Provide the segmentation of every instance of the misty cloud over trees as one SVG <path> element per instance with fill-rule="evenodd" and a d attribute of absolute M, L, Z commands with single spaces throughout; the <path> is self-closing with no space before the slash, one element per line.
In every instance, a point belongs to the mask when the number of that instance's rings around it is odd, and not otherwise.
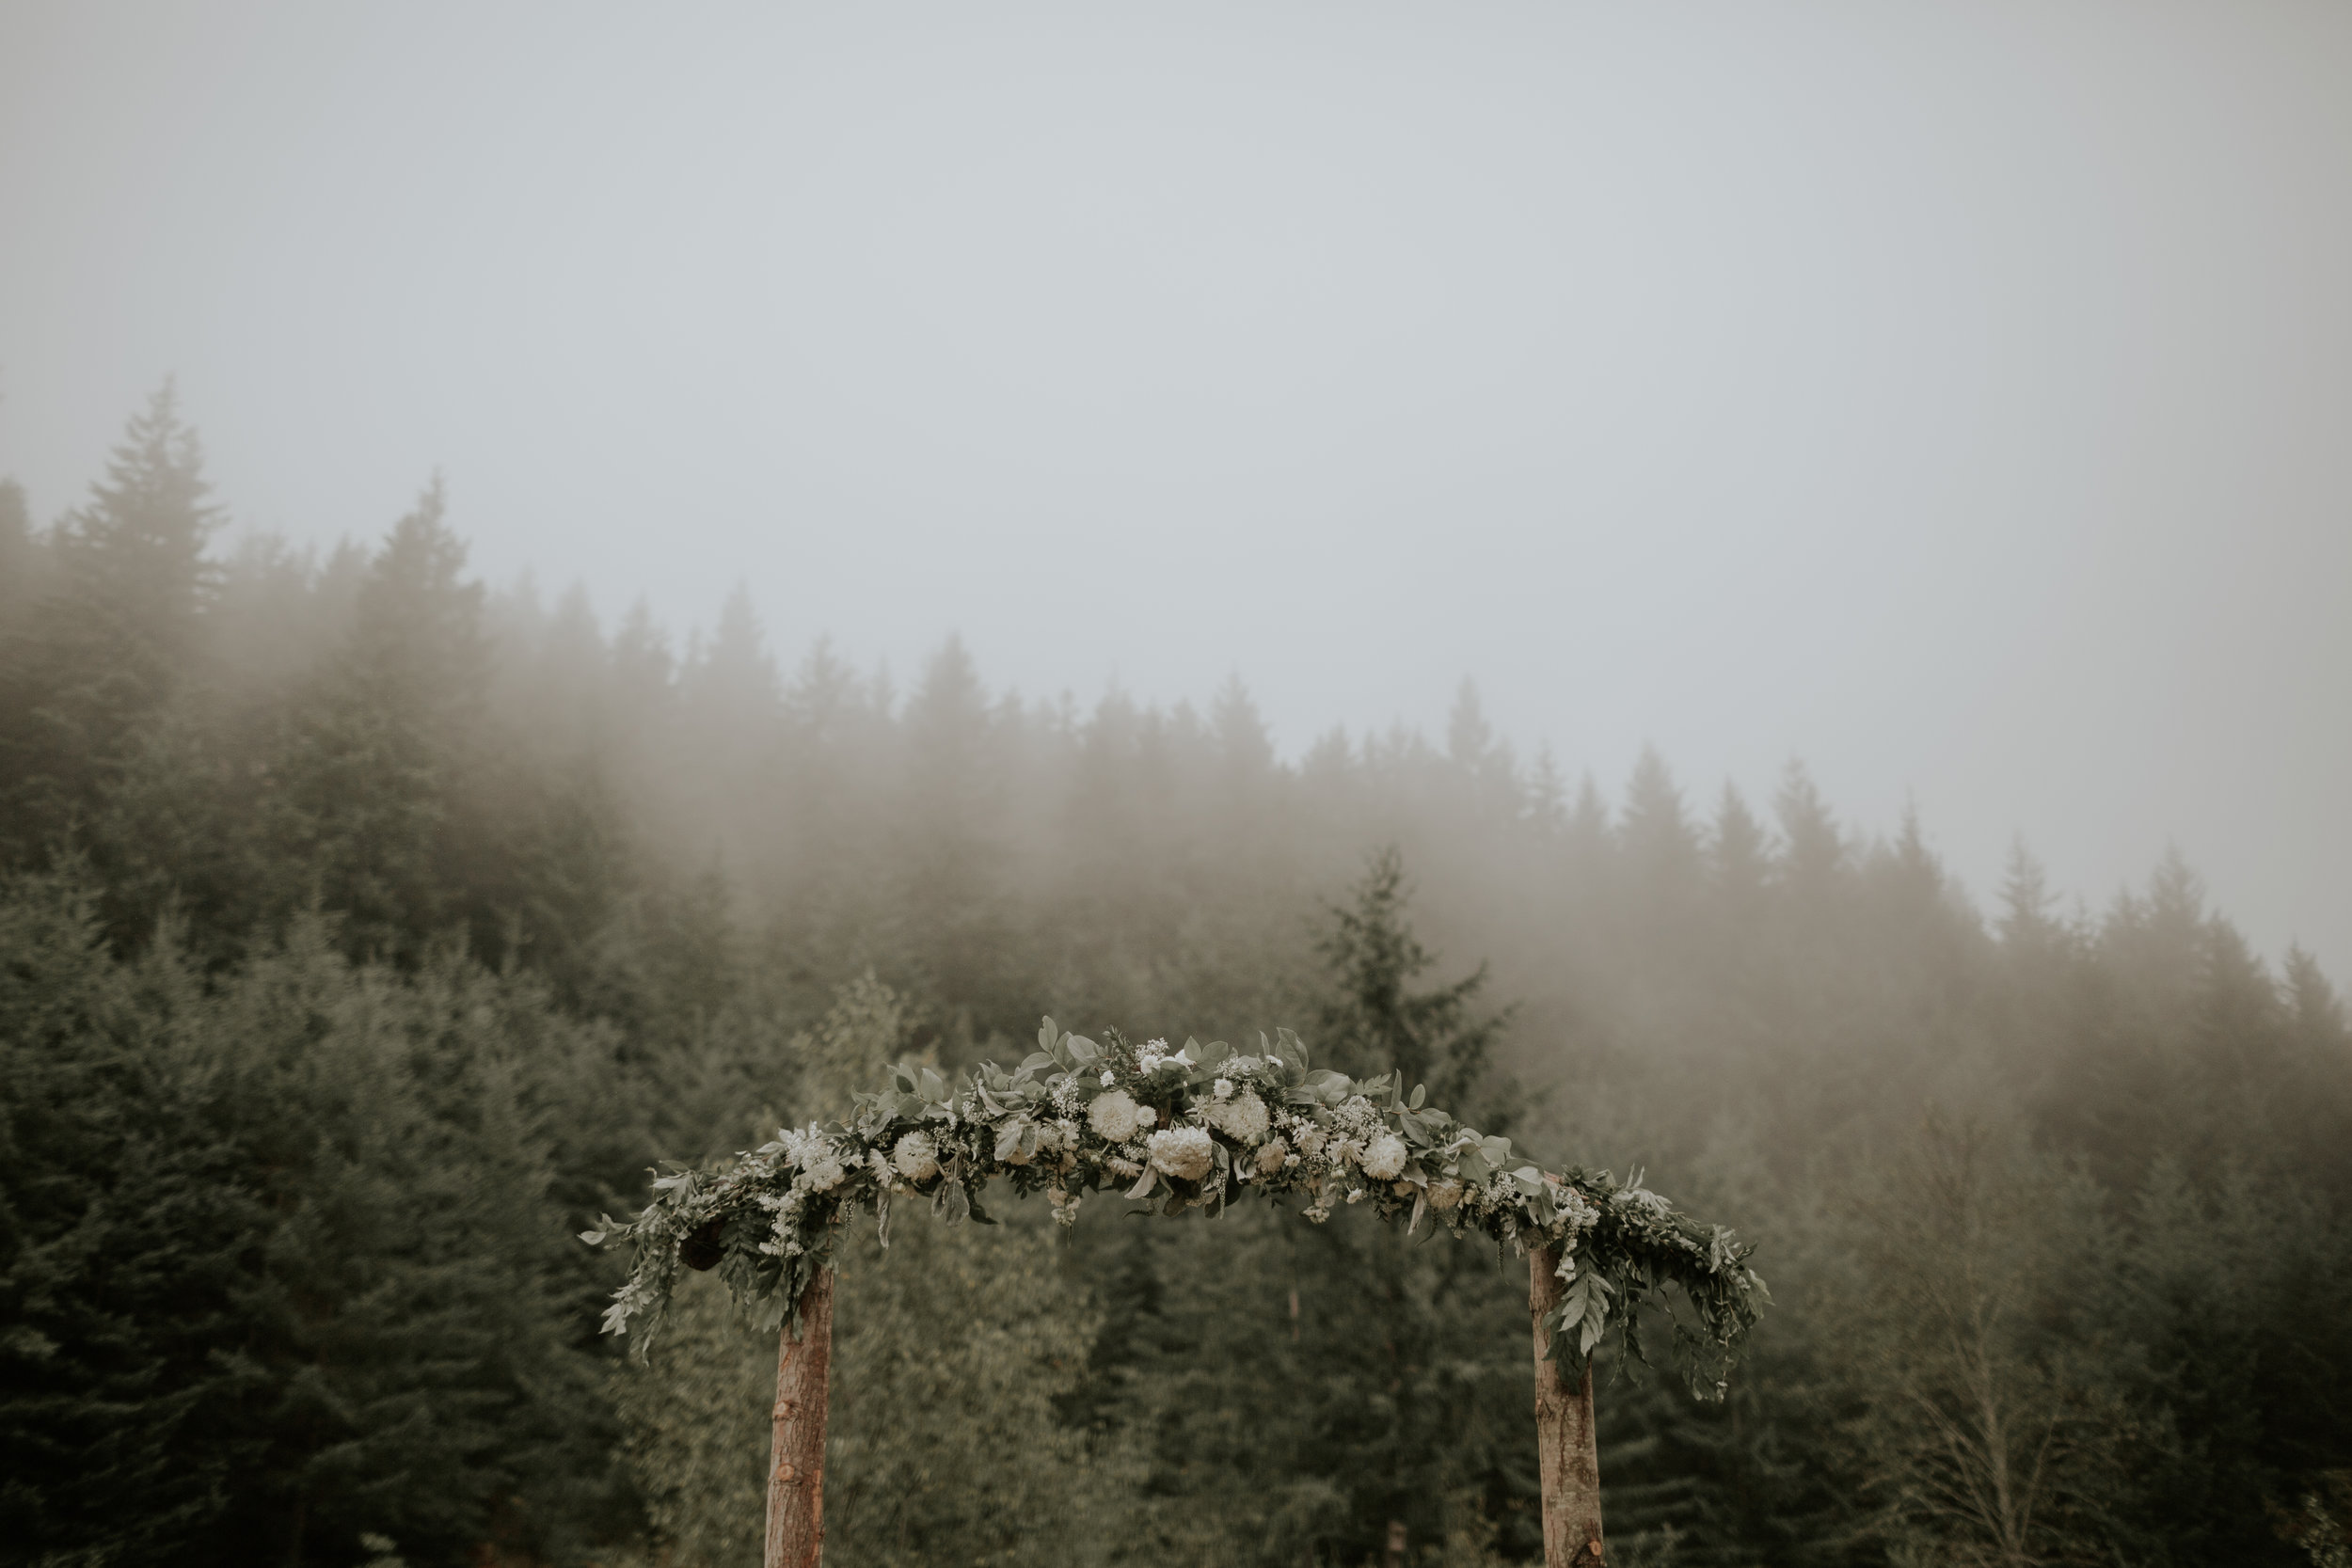
<path fill-rule="evenodd" d="M 1294 1025 L 1337 1066 L 1409 1073 L 1552 1162 L 1626 1168 L 1755 1240 L 1776 1303 L 1725 1405 L 1693 1405 L 1673 1377 L 1603 1367 L 1601 1469 L 1620 1562 L 2308 1562 L 2352 1507 L 2352 1028 L 2329 981 L 2307 955 L 2258 956 L 2174 860 L 2106 908 L 2084 911 L 2020 849 L 1994 909 L 1961 895 L 1915 819 L 1884 841 L 1854 835 L 1796 765 L 1770 801 L 1677 778 L 1657 754 L 1606 787 L 1496 736 L 1466 685 L 1445 736 L 1333 734 L 1283 761 L 1239 678 L 1193 706 L 997 691 L 955 640 L 898 676 L 770 636 L 743 592 L 683 643 L 640 610 L 608 630 L 581 596 L 480 585 L 437 483 L 381 539 L 321 556 L 228 533 L 168 390 L 139 414 L 87 500 L 49 527 L 0 489 L 0 1535 L 45 1562 L 411 1561 L 741 1561 L 755 1525 L 772 1351 L 697 1291 L 650 1372 L 627 1367 L 595 1326 L 618 1264 L 572 1240 L 600 1211 L 635 1207 L 653 1161 L 718 1155 L 835 1109 L 886 1060 L 1017 1058 L 1039 1015 L 1182 1039 Z M 1403 1524 L 1416 1561 L 1471 1565 L 1537 1557 L 1523 1276 L 1475 1248 L 1264 1212 L 1148 1227 L 1093 1212 L 1066 1236 L 1018 1210 L 1000 1232 L 901 1222 L 888 1254 L 863 1237 L 844 1261 L 833 1557 L 840 1562 L 1363 1562 Z M 1089 639 L 1127 637 L 1112 583 L 1095 604 L 1038 606 Z"/>

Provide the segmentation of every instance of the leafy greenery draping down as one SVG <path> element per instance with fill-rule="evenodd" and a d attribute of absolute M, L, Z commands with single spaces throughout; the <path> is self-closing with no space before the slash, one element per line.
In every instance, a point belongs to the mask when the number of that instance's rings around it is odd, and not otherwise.
<path fill-rule="evenodd" d="M 767 1331 L 790 1324 L 803 1291 L 831 1260 L 835 1235 L 856 1212 L 875 1212 L 886 1243 L 893 1199 L 928 1198 L 934 1216 L 991 1223 L 980 1199 L 999 1176 L 1021 1196 L 1043 1192 L 1064 1224 L 1098 1190 L 1157 1203 L 1169 1217 L 1198 1207 L 1213 1215 L 1253 1190 L 1271 1200 L 1303 1196 L 1307 1219 L 1321 1223 L 1337 1204 L 1368 1203 L 1383 1220 L 1482 1233 L 1515 1249 L 1555 1248 L 1564 1290 L 1543 1326 L 1572 1378 L 1612 1330 L 1638 1355 L 1644 1305 L 1672 1308 L 1671 1287 L 1689 1307 L 1674 1321 L 1674 1357 L 1698 1397 L 1717 1398 L 1768 1293 L 1747 1261 L 1754 1245 L 1677 1212 L 1634 1175 L 1622 1182 L 1606 1171 L 1550 1172 L 1434 1105 L 1393 1072 L 1360 1081 L 1311 1065 L 1308 1047 L 1287 1027 L 1248 1055 L 1222 1041 L 1132 1044 L 1111 1030 L 1103 1043 L 1059 1028 L 1046 1017 L 1035 1051 L 1012 1070 L 983 1063 L 959 1086 L 929 1068 L 898 1067 L 885 1089 L 856 1095 L 850 1120 L 793 1131 L 717 1168 L 675 1167 L 656 1177 L 654 1199 L 634 1220 L 582 1233 L 590 1245 L 633 1241 L 634 1269 L 605 1315 L 608 1333 L 636 1331 L 639 1354 L 647 1354 L 682 1266 L 718 1269 L 739 1305 Z"/>

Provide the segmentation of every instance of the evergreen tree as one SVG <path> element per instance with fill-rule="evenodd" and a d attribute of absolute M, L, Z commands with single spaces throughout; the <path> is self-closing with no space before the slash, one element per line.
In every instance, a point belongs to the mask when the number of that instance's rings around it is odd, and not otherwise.
<path fill-rule="evenodd" d="M 461 579 L 465 549 L 445 523 L 445 495 L 437 479 L 391 532 L 369 567 L 349 639 L 301 722 L 284 766 L 283 851 L 294 875 L 306 878 L 324 906 L 340 913 L 349 950 L 414 960 L 427 943 L 482 912 L 472 896 L 501 853 L 467 816 L 464 788 L 479 761 L 475 747 L 488 657 L 481 627 L 482 590 Z"/>
<path fill-rule="evenodd" d="M 1456 1114 L 1499 1132 L 1509 1118 L 1506 1107 L 1493 1102 L 1489 1073 L 1493 1050 L 1508 1025 L 1509 1011 L 1479 1019 L 1473 1009 L 1490 976 L 1487 964 L 1450 984 L 1418 993 L 1407 989 L 1438 960 L 1420 942 L 1405 914 L 1410 898 L 1400 853 L 1392 846 L 1375 854 L 1347 905 L 1327 905 L 1327 928 L 1319 944 L 1331 982 L 1321 1009 L 1318 1050 L 1352 1074 L 1365 1077 L 1394 1069 L 1407 1085 L 1428 1085 L 1432 1103 L 1458 1108 Z"/>
<path fill-rule="evenodd" d="M 209 504 L 198 437 L 180 419 L 176 390 L 168 381 L 131 422 L 87 502 L 69 515 L 52 540 L 57 588 L 33 607 L 21 634 L 8 640 L 0 672 L 0 852 L 19 865 L 70 842 L 127 766 L 139 728 L 162 707 L 203 655 L 203 616 L 215 577 L 202 553 L 218 515 Z"/>
<path fill-rule="evenodd" d="M 22 486 L 12 478 L 0 478 L 0 640 L 15 635 L 24 613 L 45 589 L 47 552 L 43 544 L 33 536 L 25 496 Z"/>

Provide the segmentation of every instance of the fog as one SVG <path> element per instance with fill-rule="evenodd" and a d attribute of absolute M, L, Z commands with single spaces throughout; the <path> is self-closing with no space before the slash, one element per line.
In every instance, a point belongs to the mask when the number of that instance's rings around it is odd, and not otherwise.
<path fill-rule="evenodd" d="M 2334 6 L 326 7 L 0 6 L 0 1535 L 47 1563 L 687 1567 L 753 1560 L 771 1480 L 818 1487 L 835 1568 L 982 1563 L 1506 1568 L 1579 1547 L 1531 1450 L 1529 1288 L 1565 1297 L 1592 1393 L 1612 1563 L 1889 1568 L 1934 1562 L 2340 1563 L 2352 1530 L 2352 11 Z M 773 1316 L 840 1286 L 831 1413 L 786 1456 Z M 673 1277 L 685 1281 L 653 1366 L 632 1363 Z"/>
<path fill-rule="evenodd" d="M 2300 939 L 2341 973 L 2350 959 L 2352 621 L 2352 18 L 2331 5 L 1884 8 L 1228 7 L 893 10 L 50 6 L 17 4 L 0 25 L 0 455 L 43 520 L 77 497 L 129 407 L 173 372 L 235 520 L 305 540 L 376 536 L 436 468 L 484 573 L 584 585 L 610 617 L 642 594 L 669 625 L 705 624 L 739 579 L 787 649 L 828 631 L 848 657 L 904 669 L 957 628 L 992 681 L 1030 692 L 1196 699 L 1240 672 L 1292 754 L 1330 726 L 1433 725 L 1464 675 L 1518 745 L 1614 782 L 1648 740 L 1692 777 L 1764 784 L 1794 754 L 1865 831 L 1889 831 L 1908 800 L 1980 894 L 2016 834 L 2095 908 L 2175 843 L 2266 951 Z"/>

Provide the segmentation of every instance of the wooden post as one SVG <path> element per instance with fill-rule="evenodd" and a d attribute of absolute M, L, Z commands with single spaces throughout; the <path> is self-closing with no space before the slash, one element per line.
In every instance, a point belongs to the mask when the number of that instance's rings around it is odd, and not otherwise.
<path fill-rule="evenodd" d="M 1571 1391 L 1563 1379 L 1561 1362 L 1546 1359 L 1548 1345 L 1542 1319 L 1557 1305 L 1565 1288 L 1554 1274 L 1560 1261 L 1557 1249 L 1546 1247 L 1531 1253 L 1531 1308 L 1535 1363 L 1535 1411 L 1539 1447 L 1542 1521 L 1546 1568 L 1589 1568 L 1604 1561 L 1597 1447 L 1589 1358 L 1579 1387 Z"/>
<path fill-rule="evenodd" d="M 795 1341 L 787 1328 L 780 1341 L 771 1469 L 768 1488 L 764 1568 L 819 1568 L 823 1544 L 822 1492 L 827 1418 L 834 1271 L 822 1269 L 803 1291 L 797 1313 L 802 1336 Z"/>

